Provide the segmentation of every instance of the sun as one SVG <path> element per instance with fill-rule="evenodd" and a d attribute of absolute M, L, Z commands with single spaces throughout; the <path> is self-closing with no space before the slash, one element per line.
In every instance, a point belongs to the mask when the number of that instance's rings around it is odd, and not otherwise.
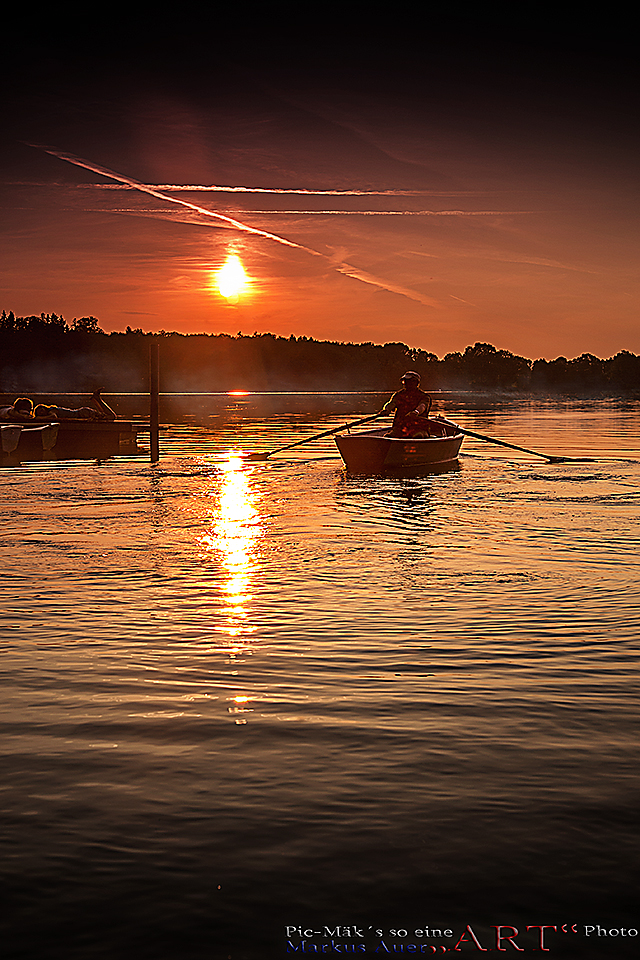
<path fill-rule="evenodd" d="M 237 300 L 248 288 L 249 279 L 240 258 L 234 254 L 230 254 L 227 258 L 224 264 L 216 273 L 216 282 L 219 293 L 226 299 L 231 300 Z"/>

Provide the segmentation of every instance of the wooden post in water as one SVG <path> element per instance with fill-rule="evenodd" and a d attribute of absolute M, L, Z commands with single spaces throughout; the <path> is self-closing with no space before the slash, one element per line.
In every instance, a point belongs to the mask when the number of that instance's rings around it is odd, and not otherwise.
<path fill-rule="evenodd" d="M 150 384 L 150 461 L 153 465 L 159 461 L 159 341 L 155 338 L 151 341 L 150 348 L 150 361 L 149 368 L 150 372 L 149 376 Z"/>

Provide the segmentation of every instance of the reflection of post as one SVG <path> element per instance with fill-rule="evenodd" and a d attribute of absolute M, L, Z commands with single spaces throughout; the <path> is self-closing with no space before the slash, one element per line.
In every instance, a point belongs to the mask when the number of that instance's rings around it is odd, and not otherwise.
<path fill-rule="evenodd" d="M 151 463 L 157 463 L 159 460 L 159 342 L 153 339 L 150 345 L 150 459 Z"/>

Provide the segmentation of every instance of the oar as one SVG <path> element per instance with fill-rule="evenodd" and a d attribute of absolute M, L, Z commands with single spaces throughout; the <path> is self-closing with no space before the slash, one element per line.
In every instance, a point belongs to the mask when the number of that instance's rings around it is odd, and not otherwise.
<path fill-rule="evenodd" d="M 465 435 L 487 442 L 503 446 L 544 458 L 551 463 L 559 463 L 576 461 L 583 458 L 562 457 L 552 456 L 488 436 L 477 433 L 458 427 L 459 432 Z"/>
<path fill-rule="evenodd" d="M 247 460 L 258 461 L 266 460 L 272 455 L 315 440 L 338 433 L 342 430 L 370 422 L 377 419 L 387 413 L 379 412 L 374 415 L 349 423 L 344 424 L 340 426 L 275 449 L 265 453 L 252 453 L 247 456 Z"/>

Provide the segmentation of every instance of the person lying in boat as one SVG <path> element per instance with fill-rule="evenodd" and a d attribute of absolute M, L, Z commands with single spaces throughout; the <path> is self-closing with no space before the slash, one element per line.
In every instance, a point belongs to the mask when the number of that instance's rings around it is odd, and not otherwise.
<path fill-rule="evenodd" d="M 399 438 L 414 437 L 420 434 L 429 437 L 429 426 L 428 415 L 432 405 L 432 400 L 430 396 L 420 389 L 420 375 L 414 371 L 407 371 L 401 378 L 403 388 L 395 393 L 383 407 L 381 412 L 388 413 L 394 409 L 395 413 L 390 436 Z"/>
<path fill-rule="evenodd" d="M 21 422 L 33 419 L 33 404 L 31 400 L 27 398 L 17 398 L 11 406 L 0 407 L 0 420 L 12 422 Z"/>
<path fill-rule="evenodd" d="M 49 405 L 41 404 L 37 405 L 34 411 L 34 418 L 41 420 L 63 420 L 72 419 L 105 420 L 111 421 L 116 419 L 116 413 L 100 398 L 100 391 L 94 391 L 89 401 L 91 405 L 77 408 L 66 408 L 56 405 Z"/>

